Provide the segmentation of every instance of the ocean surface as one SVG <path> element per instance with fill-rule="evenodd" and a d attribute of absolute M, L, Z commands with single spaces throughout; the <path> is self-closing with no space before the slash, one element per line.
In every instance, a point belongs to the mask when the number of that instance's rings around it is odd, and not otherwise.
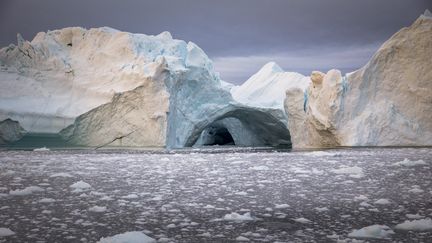
<path fill-rule="evenodd" d="M 342 148 L 316 151 L 308 150 L 279 150 L 264 148 L 221 147 L 213 147 L 167 151 L 162 149 L 106 149 L 102 150 L 62 149 L 36 151 L 19 149 L 9 150 L 4 148 L 0 152 L 0 242 L 98 242 L 101 238 L 132 231 L 139 231 L 160 242 L 367 242 L 432 242 L 432 148 Z"/>

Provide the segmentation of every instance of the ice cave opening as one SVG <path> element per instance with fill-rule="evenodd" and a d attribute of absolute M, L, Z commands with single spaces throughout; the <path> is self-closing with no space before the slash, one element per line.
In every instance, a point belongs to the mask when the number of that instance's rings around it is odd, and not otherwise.
<path fill-rule="evenodd" d="M 203 140 L 202 140 L 201 144 L 205 146 L 218 145 L 235 145 L 235 143 L 233 138 L 231 134 L 227 128 L 219 125 L 211 125 L 205 129 L 202 133 Z"/>
<path fill-rule="evenodd" d="M 222 114 L 214 119 L 209 119 L 195 127 L 193 131 L 188 137 L 184 147 L 195 147 L 217 145 L 230 145 L 235 146 L 258 147 L 264 146 L 279 147 L 291 147 L 290 134 L 285 124 L 272 115 L 259 111 L 246 108 L 241 108 Z"/>

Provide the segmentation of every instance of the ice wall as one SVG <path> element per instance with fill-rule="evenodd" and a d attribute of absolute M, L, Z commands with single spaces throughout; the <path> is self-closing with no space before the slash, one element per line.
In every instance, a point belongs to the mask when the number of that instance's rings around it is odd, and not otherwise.
<path fill-rule="evenodd" d="M 293 140 L 293 147 L 370 146 L 432 146 L 432 18 L 428 17 L 428 11 L 420 17 L 409 27 L 403 28 L 382 45 L 365 66 L 355 72 L 343 75 L 337 70 L 331 70 L 325 74 L 316 72 L 311 75 L 312 82 L 309 86 L 306 95 L 305 112 L 301 114 L 299 100 L 289 99 L 285 100 L 285 109 L 288 114 L 288 124 Z M 301 96 L 301 92 L 288 91 L 286 97 L 294 95 Z"/>

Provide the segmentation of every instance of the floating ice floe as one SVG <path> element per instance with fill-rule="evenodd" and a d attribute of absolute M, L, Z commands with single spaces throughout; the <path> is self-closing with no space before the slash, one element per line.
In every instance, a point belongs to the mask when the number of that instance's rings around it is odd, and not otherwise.
<path fill-rule="evenodd" d="M 134 194 L 128 194 L 130 195 L 122 196 L 123 199 L 134 199 L 138 198 L 138 195 Z"/>
<path fill-rule="evenodd" d="M 418 214 L 406 214 L 405 216 L 409 219 L 421 219 L 425 217 Z"/>
<path fill-rule="evenodd" d="M 323 151 L 314 151 L 312 152 L 306 153 L 306 155 L 315 157 L 328 156 L 333 156 L 336 154 L 334 153 Z"/>
<path fill-rule="evenodd" d="M 247 238 L 243 236 L 240 236 L 236 237 L 235 241 L 236 240 L 237 241 L 243 242 L 247 242 L 251 241 Z"/>
<path fill-rule="evenodd" d="M 341 167 L 340 168 L 331 170 L 331 172 L 335 173 L 336 174 L 343 174 L 348 175 L 351 177 L 356 178 L 360 178 L 364 177 L 363 169 L 361 167 L 355 166 L 351 167 L 345 166 Z"/>
<path fill-rule="evenodd" d="M 99 213 L 107 211 L 107 208 L 104 206 L 94 206 L 90 208 L 89 209 L 90 212 L 95 212 Z"/>
<path fill-rule="evenodd" d="M 391 204 L 391 201 L 387 199 L 379 199 L 375 201 L 374 204 L 381 205 L 386 205 Z"/>
<path fill-rule="evenodd" d="M 390 238 L 393 233 L 394 235 L 394 231 L 390 229 L 391 228 L 385 225 L 372 225 L 359 229 L 360 230 L 355 230 L 348 234 L 348 237 L 352 238 L 363 239 L 386 239 Z"/>
<path fill-rule="evenodd" d="M 359 206 L 364 207 L 372 207 L 372 205 L 368 203 L 363 201 L 363 202 L 360 203 Z"/>
<path fill-rule="evenodd" d="M 412 189 L 408 190 L 408 192 L 413 193 L 420 194 L 418 193 L 422 193 L 425 191 L 423 190 L 418 186 L 413 186 Z"/>
<path fill-rule="evenodd" d="M 56 173 L 51 175 L 50 177 L 74 177 L 74 176 L 68 173 L 62 172 L 58 173 Z"/>
<path fill-rule="evenodd" d="M 51 203 L 56 202 L 56 200 L 52 198 L 44 198 L 40 200 L 39 199 L 39 203 Z"/>
<path fill-rule="evenodd" d="M 354 196 L 354 201 L 364 201 L 368 200 L 368 197 L 364 195 L 360 195 L 355 197 Z"/>
<path fill-rule="evenodd" d="M 16 233 L 8 228 L 0 228 L 0 237 L 4 237 L 13 235 Z"/>
<path fill-rule="evenodd" d="M 10 195 L 17 196 L 22 196 L 29 195 L 36 192 L 40 192 L 44 191 L 44 189 L 40 187 L 36 186 L 30 186 L 21 190 L 19 189 L 15 190 L 11 190 L 9 193 Z"/>
<path fill-rule="evenodd" d="M 277 209 L 283 209 L 291 207 L 287 204 L 276 204 L 275 207 Z"/>
<path fill-rule="evenodd" d="M 308 219 L 302 217 L 294 219 L 294 221 L 300 223 L 304 224 L 308 224 L 312 222 L 313 221 L 311 221 Z"/>
<path fill-rule="evenodd" d="M 36 148 L 32 150 L 38 152 L 50 151 L 50 149 L 46 147 L 42 147 L 40 148 Z"/>
<path fill-rule="evenodd" d="M 79 181 L 71 185 L 70 184 L 70 188 L 73 188 L 74 189 L 73 192 L 81 192 L 87 190 L 91 188 L 91 185 L 81 180 L 82 181 Z"/>
<path fill-rule="evenodd" d="M 403 161 L 397 162 L 392 165 L 395 166 L 401 166 L 410 167 L 423 165 L 427 165 L 427 163 L 425 161 L 421 160 L 410 160 L 406 158 Z"/>
<path fill-rule="evenodd" d="M 213 237 L 212 236 L 209 232 L 204 232 L 206 233 L 198 234 L 197 235 L 197 236 L 209 238 Z"/>
<path fill-rule="evenodd" d="M 395 226 L 394 230 L 409 231 L 420 231 L 418 232 L 427 231 L 432 231 L 432 219 L 428 218 L 424 219 L 412 220 L 413 221 L 406 220 L 406 221 Z"/>
<path fill-rule="evenodd" d="M 127 232 L 109 237 L 103 238 L 100 239 L 99 243 L 154 243 L 157 241 L 141 232 L 137 231 L 130 231 L 132 232 Z"/>
<path fill-rule="evenodd" d="M 250 168 L 253 170 L 260 171 L 269 170 L 269 167 L 264 165 L 260 166 L 256 166 Z"/>
<path fill-rule="evenodd" d="M 313 209 L 317 210 L 315 211 L 322 212 L 328 211 L 330 210 L 326 207 L 317 207 Z"/>
<path fill-rule="evenodd" d="M 239 214 L 234 212 L 233 213 L 227 214 L 223 217 L 223 220 L 230 221 L 253 221 L 254 219 L 250 214 L 249 212 L 246 213 L 242 215 L 243 214 Z"/>

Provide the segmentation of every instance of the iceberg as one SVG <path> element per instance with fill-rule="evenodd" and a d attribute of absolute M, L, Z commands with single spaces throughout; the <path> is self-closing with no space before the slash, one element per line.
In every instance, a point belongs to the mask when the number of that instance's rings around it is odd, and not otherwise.
<path fill-rule="evenodd" d="M 285 105 L 285 109 L 288 115 L 288 126 L 292 137 L 293 147 L 323 147 L 346 146 L 432 146 L 432 102 L 431 98 L 432 82 L 432 64 L 431 60 L 432 52 L 432 18 L 426 17 L 431 14 L 427 11 L 421 16 L 409 27 L 403 28 L 382 45 L 365 66 L 354 72 L 344 75 L 338 70 L 331 70 L 326 73 L 313 72 L 311 76 L 311 83 L 307 89 L 304 99 L 301 103 L 301 90 L 288 90 Z M 305 105 L 303 113 L 303 101 Z"/>
<path fill-rule="evenodd" d="M 212 62 L 201 48 L 194 43 L 174 39 L 169 32 L 153 35 L 136 34 L 124 32 L 107 27 L 88 29 L 74 27 L 39 33 L 30 42 L 18 35 L 17 44 L 0 49 L 0 85 L 7 88 L 0 90 L 0 120 L 12 119 L 18 122 L 22 129 L 6 128 L 16 135 L 14 139 L 19 139 L 24 128 L 28 133 L 58 133 L 71 145 L 99 147 L 108 146 L 139 146 L 177 148 L 212 145 L 307 147 L 364 146 L 407 146 L 432 145 L 432 108 L 431 104 L 432 76 L 430 58 L 432 54 L 432 20 L 430 11 L 426 11 L 410 26 L 401 30 L 384 43 L 367 64 L 355 72 L 343 74 L 335 68 L 325 73 L 314 71 L 309 77 L 293 72 L 285 72 L 274 62 L 268 63 L 242 85 L 236 86 L 222 80 L 214 69 Z"/>
<path fill-rule="evenodd" d="M 0 116 L 16 118 L 29 133 L 45 132 L 58 133 L 71 144 L 76 145 L 100 147 L 105 146 L 141 146 L 179 148 L 183 147 L 222 144 L 232 144 L 246 146 L 290 146 L 290 138 L 283 109 L 270 107 L 253 107 L 234 100 L 230 92 L 232 85 L 221 80 L 213 68 L 213 64 L 201 48 L 192 42 L 173 39 L 168 31 L 155 36 L 122 32 L 108 27 L 89 29 L 74 27 L 37 34 L 31 42 L 25 40 L 18 34 L 18 46 L 12 45 L 0 50 L 0 82 L 11 89 L 7 92 L 0 93 Z"/>
<path fill-rule="evenodd" d="M 32 41 L 25 41 L 18 33 L 18 42 L 16 46 L 12 44 L 0 50 L 0 85 L 4 88 L 0 89 L 0 120 L 10 118 L 18 121 L 28 132 L 47 133 L 55 133 L 74 122 L 76 117 L 111 100 L 116 93 L 127 91 L 143 85 L 154 70 L 152 63 L 162 51 L 169 52 L 166 56 L 187 51 L 179 48 L 178 41 L 170 40 L 169 35 L 149 36 L 123 32 L 107 27 L 91 29 L 87 30 L 79 27 L 73 27 L 38 33 Z M 160 43 L 165 43 L 166 48 L 162 49 Z"/>

